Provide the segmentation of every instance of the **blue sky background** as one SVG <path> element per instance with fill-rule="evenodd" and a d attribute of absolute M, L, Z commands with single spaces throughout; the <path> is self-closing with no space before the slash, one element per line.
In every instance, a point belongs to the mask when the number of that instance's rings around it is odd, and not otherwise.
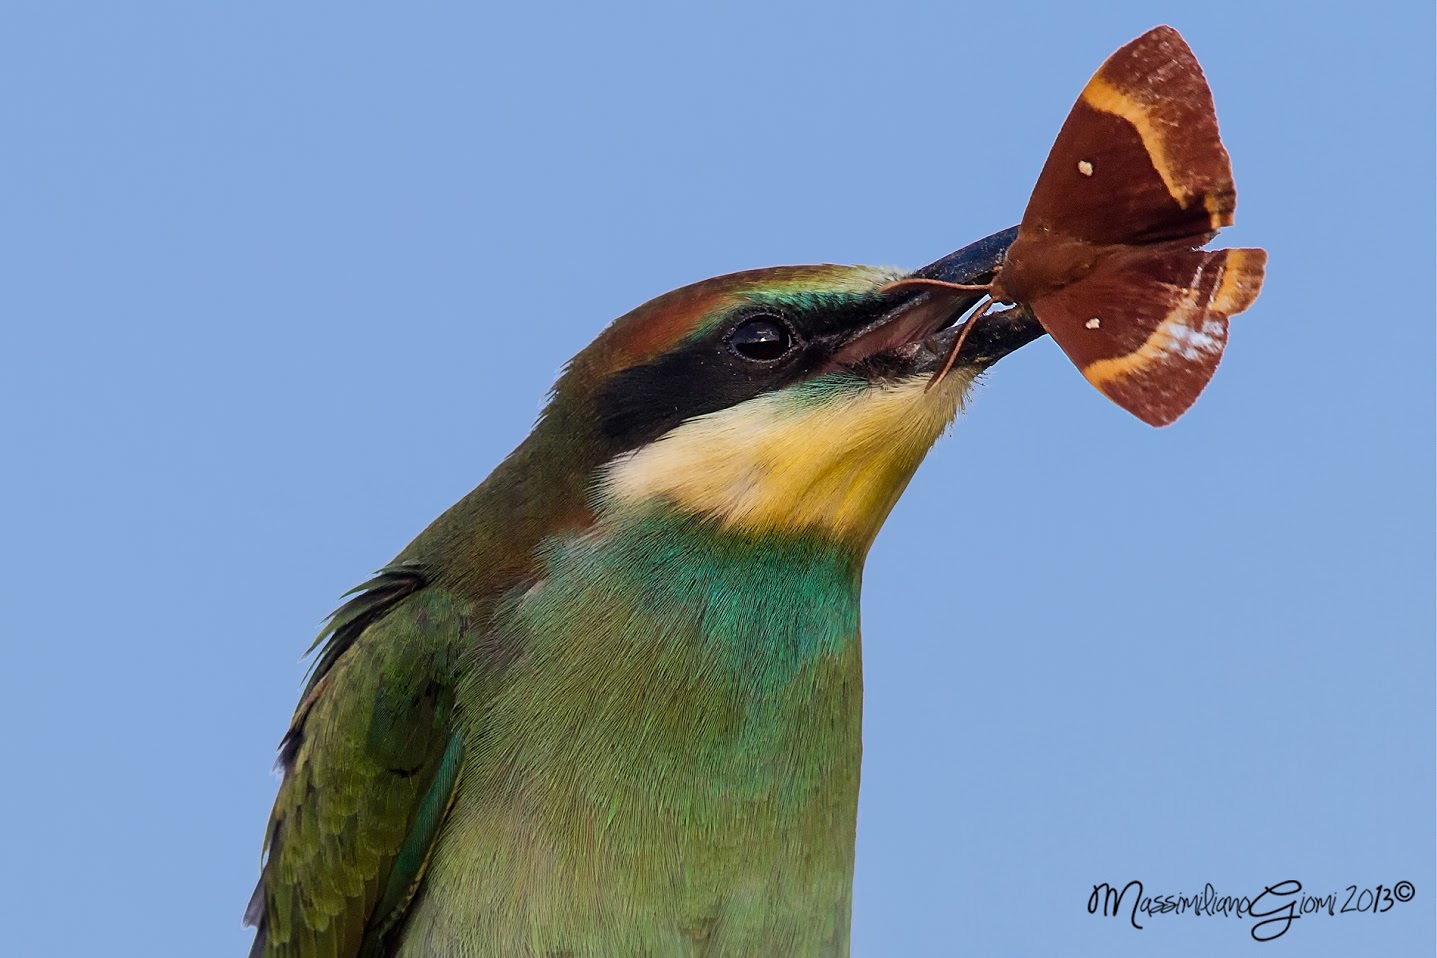
<path fill-rule="evenodd" d="M 1000 365 L 915 481 L 873 550 L 865 583 L 866 747 L 854 924 L 855 955 L 1432 955 L 1434 948 L 1433 12 L 1429 4 L 729 4 L 724 7 L 489 5 L 82 3 L 9 4 L 0 19 L 0 331 L 0 581 L 5 582 L 0 717 L 8 836 L 0 892 L 7 955 L 243 955 L 250 935 L 239 926 L 276 782 L 269 769 L 302 675 L 298 657 L 335 601 L 471 486 L 526 433 L 558 368 L 612 317 L 673 286 L 742 267 L 817 261 L 918 265 L 1016 221 L 1070 102 L 1108 52 L 1159 21 L 1182 29 L 1208 71 L 1241 193 L 1239 224 L 1223 241 L 1269 248 L 1270 275 L 1259 303 L 1234 321 L 1229 353 L 1208 394 L 1178 425 L 1156 432 L 1105 402 L 1045 340 Z M 1410 880 L 1417 897 L 1385 914 L 1304 918 L 1279 942 L 1253 943 L 1246 919 L 1155 917 L 1142 932 L 1085 911 L 1093 883 L 1137 878 L 1152 892 L 1246 894 L 1290 878 L 1315 895 Z"/>

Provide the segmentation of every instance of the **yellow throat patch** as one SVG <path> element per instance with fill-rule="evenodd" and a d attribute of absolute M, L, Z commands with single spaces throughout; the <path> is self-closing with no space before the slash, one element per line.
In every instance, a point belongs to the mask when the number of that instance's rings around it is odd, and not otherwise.
<path fill-rule="evenodd" d="M 722 527 L 752 533 L 819 532 L 866 550 L 932 444 L 953 421 L 974 378 L 974 371 L 957 368 L 930 391 L 926 374 L 891 383 L 836 388 L 830 392 L 800 387 L 768 394 L 682 423 L 653 443 L 619 457 L 606 466 L 600 484 L 599 510 L 664 499 L 684 510 L 717 520 Z"/>

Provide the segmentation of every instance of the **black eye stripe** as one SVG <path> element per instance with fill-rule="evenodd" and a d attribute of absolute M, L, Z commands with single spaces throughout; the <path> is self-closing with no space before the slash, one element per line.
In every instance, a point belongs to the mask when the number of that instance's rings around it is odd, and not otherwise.
<path fill-rule="evenodd" d="M 601 443 L 606 456 L 643 445 L 689 418 L 723 409 L 805 378 L 821 367 L 841 333 L 861 327 L 890 305 L 875 297 L 844 303 L 827 303 L 787 307 L 753 304 L 741 308 L 704 334 L 644 363 L 615 372 L 597 387 L 592 398 Z M 761 322 L 775 324 L 775 328 L 748 325 Z"/>

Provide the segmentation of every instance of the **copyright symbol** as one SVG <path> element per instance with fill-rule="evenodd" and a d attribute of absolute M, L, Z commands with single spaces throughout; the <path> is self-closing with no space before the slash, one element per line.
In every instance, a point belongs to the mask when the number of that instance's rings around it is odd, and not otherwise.
<path fill-rule="evenodd" d="M 1392 892 L 1394 897 L 1400 902 L 1409 902 L 1415 895 L 1415 887 L 1411 882 L 1403 880 L 1398 882 L 1394 887 Z"/>

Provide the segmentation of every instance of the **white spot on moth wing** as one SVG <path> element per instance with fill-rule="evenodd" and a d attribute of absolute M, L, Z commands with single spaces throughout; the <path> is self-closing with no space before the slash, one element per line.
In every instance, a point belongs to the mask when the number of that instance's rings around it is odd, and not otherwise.
<path fill-rule="evenodd" d="M 1089 177 L 1093 175 L 1094 169 L 1093 164 L 1087 160 L 1080 160 L 1077 164 L 1077 168 L 1079 173 L 1084 176 Z"/>
<path fill-rule="evenodd" d="M 1101 322 L 1099 317 L 1092 317 L 1084 323 L 1086 329 L 1093 330 L 1100 328 Z"/>

